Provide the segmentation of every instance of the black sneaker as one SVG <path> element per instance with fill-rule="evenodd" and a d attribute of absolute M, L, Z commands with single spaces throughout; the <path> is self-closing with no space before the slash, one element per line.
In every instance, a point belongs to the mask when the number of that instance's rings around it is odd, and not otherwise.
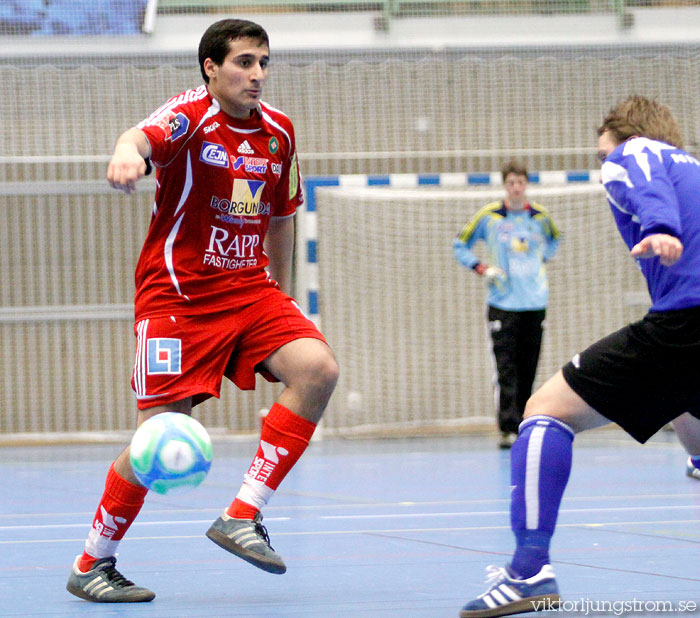
<path fill-rule="evenodd" d="M 82 573 L 77 566 L 80 556 L 78 556 L 74 563 L 66 588 L 70 593 L 88 601 L 106 603 L 146 602 L 155 599 L 155 594 L 150 590 L 137 586 L 122 575 L 115 567 L 116 557 L 109 557 L 98 560 L 89 571 Z"/>
<path fill-rule="evenodd" d="M 211 525 L 205 536 L 224 549 L 263 570 L 275 574 L 282 574 L 286 572 L 286 566 L 282 559 L 270 545 L 269 538 L 266 528 L 262 524 L 262 515 L 258 512 L 254 520 L 233 518 L 224 513 Z"/>

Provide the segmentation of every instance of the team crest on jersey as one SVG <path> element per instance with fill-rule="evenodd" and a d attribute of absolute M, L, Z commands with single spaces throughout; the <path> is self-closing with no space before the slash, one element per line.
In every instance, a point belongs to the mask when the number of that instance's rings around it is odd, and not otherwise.
<path fill-rule="evenodd" d="M 279 143 L 276 137 L 274 137 L 274 136 L 270 138 L 268 145 L 269 151 L 271 154 L 275 154 L 278 151 L 279 147 Z"/>
<path fill-rule="evenodd" d="M 200 160 L 209 165 L 226 168 L 229 166 L 229 159 L 227 151 L 221 144 L 211 143 L 204 141 L 202 144 L 202 148 L 200 154 Z"/>
<path fill-rule="evenodd" d="M 239 156 L 233 163 L 234 170 L 239 170 L 243 165 L 246 172 L 265 174 L 267 170 L 268 159 L 264 158 L 260 158 Z"/>
<path fill-rule="evenodd" d="M 182 113 L 178 113 L 168 121 L 169 137 L 165 138 L 170 140 L 175 141 L 187 133 L 187 131 L 189 124 L 189 119 Z"/>
<path fill-rule="evenodd" d="M 151 338 L 147 340 L 147 375 L 170 374 L 181 374 L 181 340 L 172 338 Z"/>

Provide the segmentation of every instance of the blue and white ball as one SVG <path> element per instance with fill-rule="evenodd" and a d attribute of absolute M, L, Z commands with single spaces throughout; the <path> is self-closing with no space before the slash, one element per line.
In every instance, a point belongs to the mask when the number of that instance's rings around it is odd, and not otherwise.
<path fill-rule="evenodd" d="M 198 486 L 205 478 L 211 466 L 213 452 L 211 440 L 206 430 L 197 420 L 186 414 L 174 412 L 167 412 L 155 415 L 140 425 L 134 434 L 130 446 L 130 459 L 132 468 L 139 481 L 150 490 L 163 494 L 191 489 Z"/>

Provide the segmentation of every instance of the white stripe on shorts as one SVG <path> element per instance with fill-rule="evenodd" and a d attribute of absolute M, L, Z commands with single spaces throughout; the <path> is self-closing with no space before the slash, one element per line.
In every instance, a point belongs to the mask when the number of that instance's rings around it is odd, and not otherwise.
<path fill-rule="evenodd" d="M 136 355 L 134 365 L 134 389 L 137 396 L 146 396 L 146 348 L 147 334 L 149 319 L 141 320 L 137 325 L 137 338 Z"/>

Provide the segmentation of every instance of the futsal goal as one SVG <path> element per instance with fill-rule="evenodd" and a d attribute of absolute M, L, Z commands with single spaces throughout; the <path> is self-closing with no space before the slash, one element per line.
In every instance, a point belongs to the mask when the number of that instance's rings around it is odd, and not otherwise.
<path fill-rule="evenodd" d="M 341 377 L 324 422 L 325 431 L 345 434 L 404 433 L 453 430 L 457 428 L 494 428 L 493 366 L 486 324 L 485 282 L 454 260 L 451 242 L 470 217 L 484 204 L 502 198 L 503 189 L 489 189 L 424 187 L 408 189 L 360 187 L 319 188 L 316 193 L 318 240 L 319 315 L 322 329 L 339 360 Z M 643 278 L 616 229 L 601 185 L 591 184 L 530 188 L 529 199 L 545 205 L 563 234 L 558 253 L 547 266 L 551 290 L 537 384 L 546 378 L 588 344 L 644 314 L 650 305 Z"/>

